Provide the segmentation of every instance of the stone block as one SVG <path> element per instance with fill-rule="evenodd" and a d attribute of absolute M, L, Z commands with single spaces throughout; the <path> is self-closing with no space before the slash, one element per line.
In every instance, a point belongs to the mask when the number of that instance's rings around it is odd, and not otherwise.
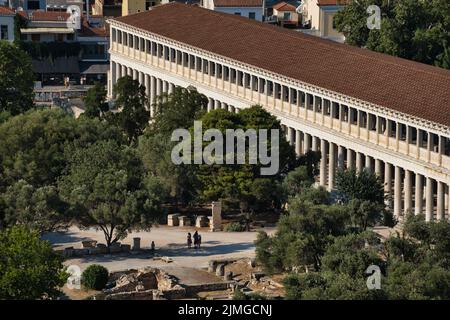
<path fill-rule="evenodd" d="M 218 264 L 216 270 L 216 274 L 217 276 L 222 277 L 224 276 L 225 268 L 225 264 Z"/>
<path fill-rule="evenodd" d="M 133 245 L 132 249 L 133 251 L 137 251 L 141 249 L 140 242 L 141 242 L 141 238 L 139 237 L 134 237 L 133 240 Z"/>
<path fill-rule="evenodd" d="M 119 246 L 115 245 L 111 245 L 109 248 L 109 253 L 118 253 L 122 251 L 120 244 Z"/>
<path fill-rule="evenodd" d="M 233 277 L 233 272 L 229 271 L 225 273 L 224 278 L 225 281 L 231 281 Z"/>
<path fill-rule="evenodd" d="M 222 230 L 222 226 L 221 209 L 221 203 L 220 201 L 218 202 L 212 202 L 212 215 L 209 220 L 210 221 L 209 225 L 210 229 L 210 231 L 215 232 L 213 231 L 218 231 Z"/>
<path fill-rule="evenodd" d="M 196 221 L 196 227 L 198 228 L 207 227 L 209 224 L 209 219 L 205 216 L 197 216 Z"/>
<path fill-rule="evenodd" d="M 131 245 L 125 244 L 121 244 L 121 251 L 124 252 L 129 252 L 131 249 Z"/>
<path fill-rule="evenodd" d="M 213 260 L 210 260 L 208 263 L 208 272 L 213 273 L 215 273 L 217 266 L 217 261 Z"/>
<path fill-rule="evenodd" d="M 94 247 L 92 248 L 88 248 L 89 255 L 95 255 L 100 253 L 100 248 Z"/>
<path fill-rule="evenodd" d="M 191 226 L 191 221 L 189 217 L 185 216 L 180 216 L 179 219 L 179 226 Z"/>
<path fill-rule="evenodd" d="M 95 240 L 85 240 L 87 241 L 82 241 L 82 248 L 95 248 L 96 246 L 97 241 Z"/>
<path fill-rule="evenodd" d="M 179 216 L 181 215 L 177 214 L 169 214 L 168 217 L 168 226 L 179 226 Z"/>

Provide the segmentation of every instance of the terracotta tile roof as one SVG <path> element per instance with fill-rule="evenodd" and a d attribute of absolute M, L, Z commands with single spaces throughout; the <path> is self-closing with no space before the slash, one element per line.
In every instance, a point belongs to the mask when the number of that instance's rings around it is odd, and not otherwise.
<path fill-rule="evenodd" d="M 285 2 L 281 2 L 279 3 L 274 5 L 273 8 L 274 9 L 280 11 L 296 11 L 296 7 L 292 5 Z"/>
<path fill-rule="evenodd" d="M 0 6 L 0 15 L 15 15 L 15 12 L 11 9 L 8 7 Z"/>
<path fill-rule="evenodd" d="M 91 25 L 89 25 L 84 17 L 83 18 L 79 35 L 81 37 L 108 37 L 109 35 L 109 26 L 105 24 L 105 26 L 101 27 L 95 27 Z"/>
<path fill-rule="evenodd" d="M 155 7 L 150 11 L 117 18 L 115 20 L 152 33 L 250 65 L 335 92 L 406 114 L 450 127 L 450 71 L 435 67 L 386 55 L 304 34 L 300 32 L 269 25 L 241 17 L 173 2 L 168 4 Z"/>
<path fill-rule="evenodd" d="M 31 11 L 33 12 L 29 12 L 28 17 L 31 21 L 66 21 L 70 16 L 70 14 L 66 12 L 44 11 Z"/>
<path fill-rule="evenodd" d="M 332 6 L 341 5 L 345 5 L 349 4 L 352 0 L 317 0 L 318 7 L 319 6 Z"/>
<path fill-rule="evenodd" d="M 264 0 L 213 0 L 214 2 L 215 7 L 262 7 L 262 1 Z"/>

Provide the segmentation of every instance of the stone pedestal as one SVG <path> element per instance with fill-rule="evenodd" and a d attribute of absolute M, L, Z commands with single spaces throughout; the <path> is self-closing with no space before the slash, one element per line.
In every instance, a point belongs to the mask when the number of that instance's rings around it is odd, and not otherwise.
<path fill-rule="evenodd" d="M 224 277 L 224 281 L 231 281 L 233 277 L 233 272 L 229 271 L 225 273 Z"/>
<path fill-rule="evenodd" d="M 222 230 L 221 208 L 221 202 L 212 202 L 212 215 L 210 218 L 210 231 L 215 232 L 213 231 L 218 231 Z"/>
<path fill-rule="evenodd" d="M 121 246 L 121 244 L 119 243 L 113 243 L 109 248 L 109 253 L 118 253 L 122 251 Z"/>
<path fill-rule="evenodd" d="M 172 214 L 168 215 L 168 226 L 178 226 L 179 224 L 179 214 Z"/>
<path fill-rule="evenodd" d="M 208 263 L 208 272 L 213 273 L 215 273 L 217 266 L 217 262 L 214 260 L 210 260 Z"/>
<path fill-rule="evenodd" d="M 205 227 L 207 227 L 209 223 L 209 219 L 205 216 L 198 216 L 196 219 L 196 227 L 200 228 Z"/>
<path fill-rule="evenodd" d="M 109 249 L 106 245 L 102 243 L 98 243 L 97 245 L 97 249 L 99 249 L 99 253 L 101 254 L 105 254 L 109 253 Z"/>
<path fill-rule="evenodd" d="M 220 277 L 223 277 L 225 272 L 225 264 L 218 264 L 216 270 L 216 275 Z"/>
<path fill-rule="evenodd" d="M 180 227 L 185 226 L 189 226 L 191 225 L 191 221 L 190 221 L 189 217 L 185 216 L 179 216 L 179 225 Z"/>
<path fill-rule="evenodd" d="M 133 251 L 137 251 L 140 250 L 141 246 L 140 248 L 140 244 L 141 238 L 140 237 L 137 237 L 133 238 L 133 244 L 132 249 Z"/>

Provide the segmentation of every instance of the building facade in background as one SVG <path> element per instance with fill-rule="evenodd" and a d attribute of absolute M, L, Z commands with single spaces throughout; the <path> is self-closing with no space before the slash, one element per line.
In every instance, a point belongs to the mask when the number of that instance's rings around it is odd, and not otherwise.
<path fill-rule="evenodd" d="M 204 8 L 220 12 L 246 17 L 255 20 L 259 21 L 263 21 L 264 11 L 264 0 L 201 0 L 200 4 Z"/>
<path fill-rule="evenodd" d="M 339 42 L 344 42 L 345 38 L 343 34 L 337 31 L 334 22 L 334 16 L 348 4 L 352 0 L 303 0 L 300 8 L 302 19 L 302 24 L 308 28 L 301 31 L 312 35 Z"/>
<path fill-rule="evenodd" d="M 13 42 L 15 37 L 15 25 L 14 21 L 15 13 L 14 11 L 7 7 L 0 7 L 0 41 L 6 41 Z"/>

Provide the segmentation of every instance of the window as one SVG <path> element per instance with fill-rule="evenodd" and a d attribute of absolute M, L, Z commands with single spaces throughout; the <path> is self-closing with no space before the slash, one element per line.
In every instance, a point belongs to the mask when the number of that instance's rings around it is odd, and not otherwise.
<path fill-rule="evenodd" d="M 6 25 L 1 25 L 0 28 L 0 40 L 8 40 L 8 26 Z"/>
<path fill-rule="evenodd" d="M 255 20 L 256 18 L 256 13 L 254 12 L 250 12 L 248 17 L 250 18 L 248 19 L 252 19 Z"/>
<path fill-rule="evenodd" d="M 27 10 L 36 10 L 40 9 L 40 1 L 33 1 L 29 0 L 27 6 Z"/>
<path fill-rule="evenodd" d="M 284 20 L 290 20 L 291 19 L 291 15 L 290 12 L 284 12 L 283 17 Z"/>
<path fill-rule="evenodd" d="M 236 12 L 233 14 L 240 16 L 241 16 L 241 13 L 240 12 Z"/>

